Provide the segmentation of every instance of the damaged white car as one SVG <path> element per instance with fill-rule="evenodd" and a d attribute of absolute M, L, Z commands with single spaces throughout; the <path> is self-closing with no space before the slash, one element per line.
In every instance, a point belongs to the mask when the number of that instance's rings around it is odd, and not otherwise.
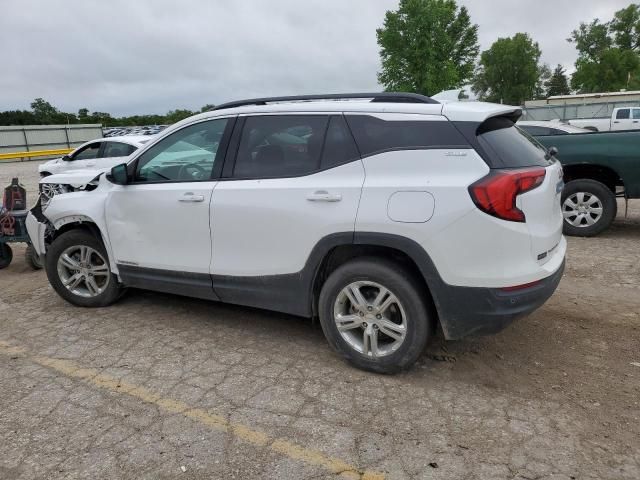
<path fill-rule="evenodd" d="M 419 94 L 375 93 L 253 99 L 222 105 L 169 127 L 108 173 L 86 170 L 43 178 L 40 199 L 28 216 L 27 227 L 36 252 L 45 255 L 46 272 L 54 291 L 71 303 L 89 308 L 115 303 L 126 286 L 245 305 L 319 319 L 328 342 L 341 355 L 358 367 L 387 374 L 408 367 L 418 359 L 439 323 L 446 339 L 493 333 L 540 307 L 553 294 L 562 276 L 566 246 L 562 233 L 562 169 L 553 154 L 513 125 L 522 113 L 518 107 L 468 102 L 438 103 Z"/>

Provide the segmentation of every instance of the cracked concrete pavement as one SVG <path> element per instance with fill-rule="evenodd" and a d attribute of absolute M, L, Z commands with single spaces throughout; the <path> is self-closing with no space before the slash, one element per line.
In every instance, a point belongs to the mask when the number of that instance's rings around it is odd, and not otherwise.
<path fill-rule="evenodd" d="M 24 247 L 14 247 L 14 264 L 0 272 L 0 479 L 149 478 L 359 478 L 528 479 L 640 479 L 640 366 L 640 321 L 640 202 L 634 201 L 627 219 L 620 217 L 609 231 L 594 239 L 570 238 L 567 269 L 558 291 L 542 309 L 497 335 L 447 343 L 437 338 L 413 369 L 397 376 L 374 375 L 351 368 L 330 351 L 319 328 L 307 320 L 264 311 L 142 291 L 130 291 L 116 306 L 91 311 L 66 304 L 49 286 L 44 273 L 31 271 L 23 260 Z M 18 174 L 35 201 L 36 163 L 0 164 L 0 185 L 7 184 L 13 174 Z"/>

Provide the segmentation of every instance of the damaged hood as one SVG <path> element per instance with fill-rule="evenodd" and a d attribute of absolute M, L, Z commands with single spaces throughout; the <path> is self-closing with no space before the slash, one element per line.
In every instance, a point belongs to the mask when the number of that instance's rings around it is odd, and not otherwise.
<path fill-rule="evenodd" d="M 83 169 L 81 170 L 72 170 L 62 173 L 48 176 L 40 180 L 40 184 L 61 184 L 70 185 L 74 187 L 80 187 L 88 184 L 97 179 L 110 169 Z"/>

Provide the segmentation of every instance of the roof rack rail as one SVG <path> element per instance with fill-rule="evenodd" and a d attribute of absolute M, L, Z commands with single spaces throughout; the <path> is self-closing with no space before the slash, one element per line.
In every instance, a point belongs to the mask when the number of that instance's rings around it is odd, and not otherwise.
<path fill-rule="evenodd" d="M 253 105 L 266 105 L 267 103 L 286 102 L 296 102 L 320 100 L 339 100 L 362 99 L 371 99 L 371 102 L 404 103 L 416 103 L 435 104 L 440 103 L 435 100 L 427 96 L 413 93 L 391 92 L 377 92 L 373 93 L 324 94 L 257 98 L 225 103 L 212 108 L 210 111 Z"/>

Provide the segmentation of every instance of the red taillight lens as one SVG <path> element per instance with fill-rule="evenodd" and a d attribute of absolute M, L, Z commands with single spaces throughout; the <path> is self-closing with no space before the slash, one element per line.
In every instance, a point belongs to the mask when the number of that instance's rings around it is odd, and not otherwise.
<path fill-rule="evenodd" d="M 479 209 L 490 215 L 506 220 L 520 222 L 525 222 L 525 214 L 516 207 L 516 199 L 518 195 L 534 189 L 543 183 L 547 171 L 542 167 L 538 168 L 506 170 L 495 170 L 485 177 L 472 184 L 469 188 L 470 195 Z"/>

